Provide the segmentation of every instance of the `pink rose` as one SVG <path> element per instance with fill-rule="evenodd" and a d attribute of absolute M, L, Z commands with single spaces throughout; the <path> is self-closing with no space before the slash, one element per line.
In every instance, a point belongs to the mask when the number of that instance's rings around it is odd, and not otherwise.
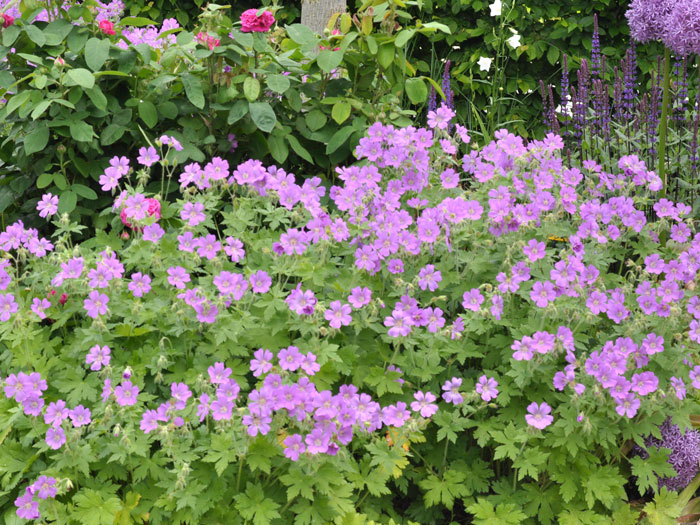
<path fill-rule="evenodd" d="M 114 27 L 112 22 L 107 20 L 102 20 L 99 24 L 99 28 L 104 34 L 111 35 L 115 35 Z"/>
<path fill-rule="evenodd" d="M 264 11 L 258 18 L 257 13 L 258 9 L 250 9 L 243 12 L 241 16 L 241 28 L 242 32 L 267 32 L 275 21 L 273 14 L 268 11 Z"/>
<path fill-rule="evenodd" d="M 195 38 L 201 43 L 208 46 L 210 50 L 212 50 L 220 45 L 220 40 L 206 34 L 200 31 Z"/>
<path fill-rule="evenodd" d="M 14 17 L 11 15 L 4 13 L 3 15 L 2 13 L 3 23 L 3 28 L 7 28 L 8 27 L 14 23 Z"/>

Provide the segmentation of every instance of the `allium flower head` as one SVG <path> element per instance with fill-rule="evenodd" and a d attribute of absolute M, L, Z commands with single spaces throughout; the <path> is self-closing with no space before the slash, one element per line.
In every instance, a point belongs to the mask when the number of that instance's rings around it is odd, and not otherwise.
<path fill-rule="evenodd" d="M 667 22 L 667 18 L 677 1 L 673 0 L 632 0 L 625 15 L 629 23 L 631 37 L 638 42 L 643 43 L 652 40 L 658 40 L 662 38 Z"/>
<path fill-rule="evenodd" d="M 700 0 L 683 0 L 675 2 L 672 9 L 664 21 L 664 27 L 661 37 L 665 45 L 678 55 L 683 56 L 700 53 L 700 15 Z"/>
<path fill-rule="evenodd" d="M 646 447 L 667 448 L 671 450 L 668 461 L 677 473 L 675 477 L 664 477 L 658 478 L 659 488 L 665 487 L 670 490 L 681 492 L 698 473 L 700 461 L 700 431 L 693 429 L 687 429 L 683 434 L 677 425 L 673 424 L 670 417 L 659 427 L 661 439 L 651 436 L 647 436 L 644 441 Z M 638 446 L 634 448 L 642 458 L 647 459 L 649 456 L 647 451 Z"/>

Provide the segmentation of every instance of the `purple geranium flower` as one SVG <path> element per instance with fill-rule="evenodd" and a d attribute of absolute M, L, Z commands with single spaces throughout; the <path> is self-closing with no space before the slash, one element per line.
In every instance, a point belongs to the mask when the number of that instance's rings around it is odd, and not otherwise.
<path fill-rule="evenodd" d="M 545 402 L 540 405 L 533 401 L 527 408 L 528 413 L 525 417 L 526 421 L 529 425 L 541 430 L 550 425 L 553 421 L 553 416 L 550 415 L 551 411 L 551 407 Z"/>
<path fill-rule="evenodd" d="M 349 304 L 343 304 L 339 300 L 330 302 L 329 308 L 324 312 L 325 320 L 328 320 L 331 327 L 338 329 L 342 326 L 347 326 L 352 322 L 351 313 L 351 308 Z"/>
<path fill-rule="evenodd" d="M 488 402 L 497 397 L 498 393 L 498 388 L 497 390 L 498 382 L 493 378 L 489 378 L 488 379 L 486 375 L 482 375 L 479 379 L 476 386 L 476 392 L 480 394 L 483 401 Z"/>
<path fill-rule="evenodd" d="M 250 364 L 250 368 L 256 378 L 257 377 L 268 372 L 272 369 L 272 365 L 271 361 L 273 357 L 271 350 L 260 348 L 254 354 L 254 358 Z"/>
<path fill-rule="evenodd" d="M 459 393 L 459 389 L 462 383 L 462 379 L 460 378 L 454 377 L 446 382 L 442 387 L 442 389 L 444 392 L 442 396 L 445 401 L 456 405 L 463 402 L 463 396 Z"/>
<path fill-rule="evenodd" d="M 139 388 L 127 379 L 114 389 L 114 393 L 117 403 L 121 406 L 130 406 L 136 404 L 139 391 Z"/>
<path fill-rule="evenodd" d="M 138 272 L 131 275 L 131 281 L 128 285 L 128 289 L 132 292 L 135 297 L 141 297 L 149 292 L 151 288 L 151 280 L 150 276 Z"/>
<path fill-rule="evenodd" d="M 73 409 L 69 411 L 69 416 L 71 420 L 74 427 L 78 427 L 83 426 L 90 424 L 91 420 L 91 410 L 81 405 L 78 405 Z"/>
<path fill-rule="evenodd" d="M 59 200 L 58 196 L 55 196 L 50 193 L 42 195 L 42 199 L 38 203 L 36 208 L 39 212 L 40 217 L 45 218 L 53 215 L 57 212 L 57 208 Z"/>
<path fill-rule="evenodd" d="M 183 208 L 180 215 L 183 221 L 186 221 L 190 226 L 195 227 L 206 219 L 206 216 L 204 212 L 204 205 L 199 202 L 186 202 L 183 206 Z"/>
<path fill-rule="evenodd" d="M 419 412 L 421 416 L 426 418 L 430 417 L 436 413 L 439 407 L 433 402 L 437 399 L 435 395 L 430 392 L 424 393 L 420 391 L 414 393 L 415 401 L 411 403 L 411 409 L 415 412 Z"/>
<path fill-rule="evenodd" d="M 111 359 L 110 352 L 110 348 L 107 346 L 100 347 L 99 345 L 94 345 L 96 346 L 91 347 L 86 357 L 86 363 L 91 365 L 90 369 L 94 371 L 100 370 L 104 365 L 108 365 Z"/>
<path fill-rule="evenodd" d="M 155 148 L 151 146 L 147 148 L 142 146 L 139 150 L 139 155 L 136 160 L 142 165 L 148 167 L 160 160 L 160 158 Z"/>
<path fill-rule="evenodd" d="M 108 295 L 102 294 L 96 289 L 89 294 L 87 299 L 84 300 L 84 307 L 87 312 L 87 315 L 95 319 L 100 315 L 105 315 L 107 312 L 107 305 L 109 301 Z"/>

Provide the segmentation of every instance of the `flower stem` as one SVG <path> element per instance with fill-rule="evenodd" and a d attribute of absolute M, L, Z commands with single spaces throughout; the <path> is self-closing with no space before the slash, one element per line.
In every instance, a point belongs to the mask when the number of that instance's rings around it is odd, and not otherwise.
<path fill-rule="evenodd" d="M 661 198 L 665 198 L 667 193 L 667 175 L 665 172 L 666 150 L 668 119 L 668 110 L 670 94 L 670 62 L 671 58 L 669 48 L 665 48 L 664 57 L 664 80 L 662 102 L 662 108 L 659 126 L 659 137 L 658 164 L 657 174 L 663 182 L 663 187 L 661 191 Z"/>

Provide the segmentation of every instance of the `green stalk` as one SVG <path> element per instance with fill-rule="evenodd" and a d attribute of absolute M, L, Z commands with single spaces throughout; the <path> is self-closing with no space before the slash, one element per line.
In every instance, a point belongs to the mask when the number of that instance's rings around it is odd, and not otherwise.
<path fill-rule="evenodd" d="M 665 48 L 664 59 L 664 79 L 662 103 L 662 110 L 659 125 L 659 139 L 658 162 L 658 175 L 663 182 L 663 187 L 661 191 L 661 198 L 665 198 L 667 193 L 667 175 L 665 172 L 666 148 L 668 120 L 668 112 L 670 89 L 670 52 L 669 48 Z"/>

